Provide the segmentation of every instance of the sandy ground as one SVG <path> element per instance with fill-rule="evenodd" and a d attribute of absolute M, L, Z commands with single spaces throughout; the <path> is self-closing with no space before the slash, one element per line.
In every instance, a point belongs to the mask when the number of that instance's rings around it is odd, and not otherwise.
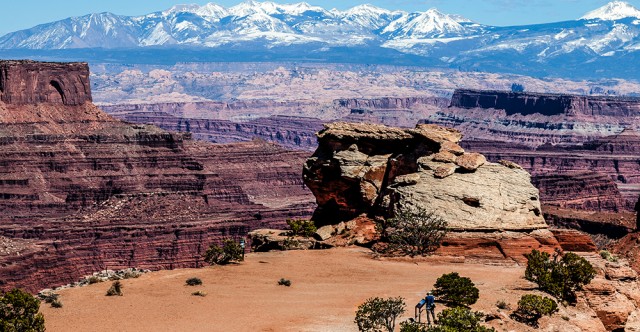
<path fill-rule="evenodd" d="M 244 262 L 237 265 L 155 272 L 144 275 L 137 279 L 124 280 L 124 296 L 106 297 L 111 281 L 80 288 L 59 291 L 64 308 L 54 309 L 44 304 L 41 309 L 45 316 L 47 331 L 291 331 L 358 331 L 353 321 L 357 306 L 370 297 L 403 296 L 408 306 L 404 318 L 413 317 L 413 307 L 442 274 L 455 271 L 472 279 L 480 290 L 480 299 L 473 309 L 495 310 L 496 300 L 504 300 L 515 307 L 521 292 L 513 291 L 522 281 L 524 267 L 474 264 L 437 263 L 426 260 L 382 260 L 372 259 L 370 251 L 360 248 L 341 248 L 321 251 L 297 251 L 248 254 Z M 191 277 L 202 278 L 203 286 L 185 286 L 185 280 Z M 276 285 L 280 278 L 291 279 L 292 287 Z M 206 292 L 206 297 L 194 296 L 190 294 L 198 290 Z"/>

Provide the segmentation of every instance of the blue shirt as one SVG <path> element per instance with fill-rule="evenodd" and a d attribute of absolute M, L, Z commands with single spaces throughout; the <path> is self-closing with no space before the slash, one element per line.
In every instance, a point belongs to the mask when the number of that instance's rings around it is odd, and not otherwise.
<path fill-rule="evenodd" d="M 428 295 L 426 298 L 426 305 L 427 309 L 431 309 L 431 308 L 435 307 L 435 297 L 432 295 Z"/>

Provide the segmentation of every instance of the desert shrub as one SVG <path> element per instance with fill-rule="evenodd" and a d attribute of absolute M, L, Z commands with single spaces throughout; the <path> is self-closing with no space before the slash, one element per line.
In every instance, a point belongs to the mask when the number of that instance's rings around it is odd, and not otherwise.
<path fill-rule="evenodd" d="M 106 294 L 108 296 L 123 296 L 123 294 L 122 290 L 123 286 L 121 282 L 119 281 L 114 281 L 111 286 L 108 290 Z"/>
<path fill-rule="evenodd" d="M 558 252 L 555 253 L 552 260 L 548 253 L 533 250 L 530 254 L 525 255 L 528 260 L 527 267 L 525 271 L 525 278 L 538 284 L 539 288 L 559 299 L 570 302 L 575 302 L 575 292 L 591 281 L 594 277 L 596 272 L 592 265 L 583 258 L 573 253 L 567 253 L 562 255 Z"/>
<path fill-rule="evenodd" d="M 412 319 L 408 320 L 400 323 L 400 332 L 427 332 L 427 326 L 423 323 L 421 323 L 417 322 Z"/>
<path fill-rule="evenodd" d="M 496 331 L 492 328 L 488 328 L 479 324 L 484 316 L 481 312 L 474 312 L 467 308 L 461 307 L 457 307 L 455 308 L 449 308 L 444 310 L 438 314 L 438 322 L 439 326 L 430 328 L 427 330 L 430 332 L 483 332 Z"/>
<path fill-rule="evenodd" d="M 204 256 L 204 261 L 212 265 L 224 265 L 234 261 L 243 261 L 243 249 L 240 244 L 235 241 L 231 239 L 225 239 L 222 244 L 222 247 L 214 243 L 210 245 Z"/>
<path fill-rule="evenodd" d="M 460 277 L 456 271 L 448 274 L 445 274 L 438 278 L 434 286 L 433 294 L 437 297 L 439 301 L 446 303 L 452 306 L 468 306 L 476 303 L 479 297 L 479 290 L 469 278 L 465 277 Z"/>
<path fill-rule="evenodd" d="M 55 300 L 50 303 L 52 308 L 62 308 L 63 306 L 62 302 L 58 299 Z"/>
<path fill-rule="evenodd" d="M 496 307 L 503 310 L 509 310 L 510 308 L 509 304 L 502 300 L 500 300 L 496 302 Z"/>
<path fill-rule="evenodd" d="M 40 332 L 45 331 L 44 320 L 44 316 L 39 311 L 40 301 L 35 297 L 30 294 L 19 289 L 14 289 L 0 296 L 0 331 L 13 332 Z"/>
<path fill-rule="evenodd" d="M 538 320 L 545 315 L 550 315 L 557 311 L 558 309 L 557 303 L 552 299 L 538 295 L 528 294 L 522 296 L 518 303 L 518 307 L 512 316 L 517 320 L 525 323 L 534 327 L 538 327 Z"/>
<path fill-rule="evenodd" d="M 203 284 L 201 279 L 199 278 L 193 277 L 186 280 L 186 285 L 191 286 L 196 286 L 201 285 Z"/>
<path fill-rule="evenodd" d="M 295 219 L 289 219 L 285 221 L 289 227 L 291 231 L 291 235 L 296 236 L 301 236 L 308 237 L 313 236 L 317 229 L 313 221 L 309 220 Z"/>
<path fill-rule="evenodd" d="M 42 293 L 38 295 L 40 299 L 46 303 L 50 303 L 49 304 L 59 299 L 59 294 L 52 292 L 45 292 L 47 293 Z"/>
<path fill-rule="evenodd" d="M 292 249 L 298 247 L 300 244 L 300 242 L 293 237 L 291 236 L 284 238 L 282 245 L 284 249 Z"/>
<path fill-rule="evenodd" d="M 191 294 L 191 295 L 196 296 L 205 297 L 207 295 L 206 292 L 200 291 L 196 291 L 192 293 Z"/>
<path fill-rule="evenodd" d="M 613 262 L 618 262 L 618 258 L 606 250 L 601 250 L 599 253 L 601 257 L 602 258 L 608 261 Z"/>
<path fill-rule="evenodd" d="M 384 299 L 377 297 L 367 299 L 362 305 L 361 303 L 356 312 L 355 322 L 358 326 L 359 331 L 379 331 L 385 329 L 389 332 L 394 332 L 397 317 L 405 312 L 405 303 L 402 297 Z"/>
<path fill-rule="evenodd" d="M 290 287 L 291 285 L 292 284 L 290 280 L 283 278 L 282 278 L 278 281 L 278 285 L 287 286 L 285 287 Z"/>
<path fill-rule="evenodd" d="M 427 255 L 433 252 L 439 247 L 442 240 L 447 232 L 447 222 L 443 219 L 432 212 L 421 211 L 399 210 L 394 218 L 387 219 L 376 224 L 376 228 L 381 237 L 381 241 L 386 242 L 385 254 L 391 254 L 408 255 L 412 257 L 418 255 Z"/>

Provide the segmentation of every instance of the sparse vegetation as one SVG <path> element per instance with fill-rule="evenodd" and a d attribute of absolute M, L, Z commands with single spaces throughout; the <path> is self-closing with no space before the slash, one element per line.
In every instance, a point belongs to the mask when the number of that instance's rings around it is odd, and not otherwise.
<path fill-rule="evenodd" d="M 186 285 L 191 286 L 196 286 L 201 285 L 203 284 L 201 279 L 199 278 L 193 277 L 186 280 Z"/>
<path fill-rule="evenodd" d="M 109 296 L 123 296 L 123 291 L 122 293 L 123 286 L 121 282 L 119 281 L 114 281 L 111 286 L 107 291 L 106 295 Z"/>
<path fill-rule="evenodd" d="M 229 263 L 243 260 L 243 249 L 240 244 L 235 241 L 231 239 L 225 239 L 222 244 L 222 247 L 214 243 L 210 245 L 206 252 L 204 256 L 204 261 L 212 265 L 224 265 Z"/>
<path fill-rule="evenodd" d="M 417 322 L 412 319 L 408 320 L 400 323 L 400 332 L 428 332 L 426 324 Z"/>
<path fill-rule="evenodd" d="M 534 327 L 538 327 L 538 320 L 545 315 L 551 315 L 558 310 L 557 303 L 551 298 L 530 294 L 522 296 L 518 303 L 518 307 L 512 316 L 517 320 Z"/>
<path fill-rule="evenodd" d="M 525 255 L 528 260 L 527 267 L 525 271 L 525 278 L 538 284 L 540 289 L 564 301 L 575 302 L 575 292 L 591 281 L 595 276 L 596 272 L 592 265 L 583 258 L 574 253 L 567 253 L 562 255 L 558 252 L 555 253 L 552 260 L 548 253 L 533 250 L 530 254 Z"/>
<path fill-rule="evenodd" d="M 438 314 L 438 322 L 439 326 L 430 328 L 426 331 L 433 332 L 485 332 L 496 331 L 492 328 L 488 328 L 479 324 L 484 316 L 483 313 L 471 311 L 470 309 L 462 307 L 457 307 L 455 308 L 447 308 Z"/>
<path fill-rule="evenodd" d="M 395 328 L 397 318 L 405 312 L 405 303 L 402 297 L 384 299 L 377 297 L 367 299 L 363 304 L 361 304 L 356 312 L 355 322 L 358 326 L 359 331 L 378 331 L 385 330 L 389 332 L 393 332 Z"/>
<path fill-rule="evenodd" d="M 50 303 L 49 304 L 59 299 L 59 294 L 52 292 L 48 292 L 46 293 L 42 293 L 38 295 L 40 299 L 46 303 Z"/>
<path fill-rule="evenodd" d="M 509 304 L 502 300 L 498 300 L 500 301 L 497 301 L 496 306 L 497 307 L 500 309 L 505 310 L 509 310 L 511 309 L 509 305 Z"/>
<path fill-rule="evenodd" d="M 313 236 L 317 229 L 313 221 L 309 220 L 295 219 L 289 219 L 285 221 L 291 230 L 290 234 L 293 236 L 299 236 L 308 237 Z"/>
<path fill-rule="evenodd" d="M 35 297 L 30 294 L 19 289 L 14 289 L 0 296 L 0 331 L 13 332 L 40 332 L 45 331 L 44 316 L 39 311 L 40 301 Z"/>
<path fill-rule="evenodd" d="M 278 285 L 287 286 L 285 287 L 290 287 L 291 285 L 292 284 L 290 280 L 283 278 L 282 278 L 278 281 Z"/>
<path fill-rule="evenodd" d="M 62 302 L 58 299 L 55 300 L 51 302 L 51 307 L 54 308 L 62 308 L 63 306 Z"/>
<path fill-rule="evenodd" d="M 300 242 L 293 237 L 291 236 L 287 237 L 283 240 L 283 248 L 289 250 L 287 249 L 292 249 L 298 247 L 300 244 Z"/>
<path fill-rule="evenodd" d="M 479 297 L 479 290 L 469 278 L 465 277 L 460 277 L 456 271 L 448 274 L 443 275 L 436 280 L 433 293 L 439 300 L 446 303 L 451 306 L 468 306 L 476 303 Z"/>
<path fill-rule="evenodd" d="M 601 257 L 602 258 L 608 261 L 613 262 L 618 262 L 618 258 L 606 250 L 601 250 L 599 253 Z"/>
<path fill-rule="evenodd" d="M 412 257 L 418 255 L 429 255 L 437 249 L 447 232 L 447 222 L 443 219 L 432 212 L 401 210 L 397 212 L 396 216 L 377 223 L 376 228 L 381 237 L 381 241 L 387 244 L 384 248 L 382 253 L 390 255 L 408 255 Z"/>
<path fill-rule="evenodd" d="M 191 294 L 191 295 L 196 296 L 204 297 L 208 294 L 206 292 L 200 291 L 196 291 L 192 293 Z"/>

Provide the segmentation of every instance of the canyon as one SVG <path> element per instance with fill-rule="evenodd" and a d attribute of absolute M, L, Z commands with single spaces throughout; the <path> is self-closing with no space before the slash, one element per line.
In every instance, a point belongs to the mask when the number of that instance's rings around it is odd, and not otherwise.
<path fill-rule="evenodd" d="M 332 121 L 365 122 L 412 128 L 417 123 L 430 123 L 458 129 L 464 135 L 460 145 L 465 149 L 482 152 L 489 161 L 509 160 L 518 164 L 532 174 L 532 181 L 541 192 L 542 211 L 548 221 L 558 226 L 576 228 L 618 239 L 635 228 L 635 216 L 632 209 L 640 194 L 640 168 L 638 148 L 640 141 L 640 103 L 637 98 L 629 98 L 542 93 L 521 93 L 462 89 L 451 92 L 451 98 L 434 96 L 414 97 L 346 98 L 323 102 L 299 102 L 247 101 L 226 103 L 216 102 L 190 103 L 106 105 L 102 108 L 114 116 L 128 121 L 155 124 L 167 130 L 191 132 L 194 137 L 215 142 L 246 141 L 257 137 L 297 150 L 313 151 L 316 147 L 314 133 L 322 129 L 322 124 Z"/>
<path fill-rule="evenodd" d="M 314 207 L 310 193 L 302 184 L 299 168 L 309 153 L 286 150 L 274 144 L 258 140 L 226 145 L 216 145 L 192 140 L 190 133 L 171 133 L 153 126 L 125 123 L 108 115 L 92 104 L 86 63 L 67 64 L 24 62 L 0 62 L 0 68 L 10 68 L 6 81 L 0 106 L 0 208 L 3 212 L 0 223 L 0 289 L 21 287 L 31 291 L 72 282 L 96 270 L 136 267 L 159 269 L 202 266 L 202 253 L 210 243 L 226 238 L 239 238 L 252 229 L 265 226 L 282 227 L 286 219 L 309 216 Z M 34 80 L 32 75 L 18 75 L 35 69 L 43 76 L 55 75 L 56 80 Z M 23 86 L 20 94 L 11 93 L 13 86 Z"/>

